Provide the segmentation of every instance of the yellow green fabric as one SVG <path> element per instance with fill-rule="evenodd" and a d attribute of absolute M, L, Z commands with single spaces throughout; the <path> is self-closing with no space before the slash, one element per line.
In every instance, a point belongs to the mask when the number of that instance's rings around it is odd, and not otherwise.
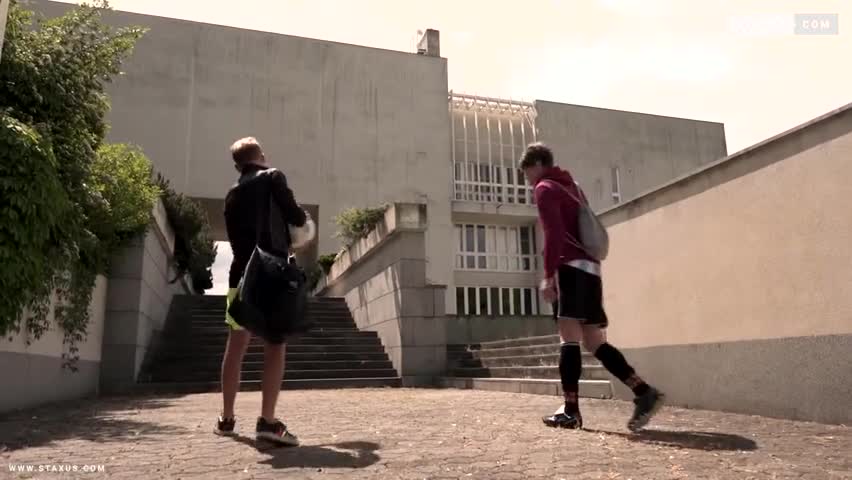
<path fill-rule="evenodd" d="M 236 296 L 238 292 L 238 288 L 229 288 L 227 295 L 226 300 L 225 323 L 233 330 L 242 330 L 242 327 L 232 318 L 228 312 L 231 303 Z"/>

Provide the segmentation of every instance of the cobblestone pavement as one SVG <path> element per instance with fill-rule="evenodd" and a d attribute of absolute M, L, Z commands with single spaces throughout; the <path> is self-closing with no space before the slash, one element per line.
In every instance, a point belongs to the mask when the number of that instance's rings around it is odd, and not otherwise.
<path fill-rule="evenodd" d="M 237 404 L 238 426 L 243 435 L 234 439 L 215 436 L 210 432 L 221 402 L 217 393 L 178 397 L 114 398 L 78 402 L 58 408 L 42 408 L 0 418 L 0 478 L 233 479 L 267 478 L 308 479 L 374 478 L 381 479 L 679 479 L 852 479 L 852 428 L 673 408 L 663 409 L 644 435 L 630 435 L 624 426 L 633 406 L 625 402 L 584 400 L 585 431 L 552 430 L 542 425 L 540 415 L 551 413 L 558 403 L 558 398 L 486 391 L 375 389 L 370 390 L 283 391 L 278 402 L 281 415 L 304 444 L 297 448 L 276 448 L 253 442 L 253 429 L 261 398 L 258 392 L 240 393 Z M 52 468 L 103 464 L 101 473 L 12 473 L 8 466 L 45 465 Z"/>

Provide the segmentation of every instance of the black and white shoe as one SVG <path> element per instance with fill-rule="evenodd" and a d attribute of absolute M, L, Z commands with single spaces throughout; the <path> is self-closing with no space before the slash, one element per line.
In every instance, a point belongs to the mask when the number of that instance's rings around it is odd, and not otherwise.
<path fill-rule="evenodd" d="M 633 415 L 628 423 L 628 429 L 633 432 L 637 432 L 647 425 L 651 419 L 659 410 L 663 406 L 665 395 L 657 389 L 650 387 L 648 391 L 644 394 L 635 398 L 634 401 L 635 407 Z"/>
<path fill-rule="evenodd" d="M 256 429 L 256 439 L 270 441 L 281 445 L 292 446 L 299 446 L 299 441 L 296 436 L 289 432 L 285 424 L 276 418 L 273 422 L 268 422 L 262 417 L 258 417 Z"/>
<path fill-rule="evenodd" d="M 221 436 L 231 436 L 235 435 L 235 417 L 225 418 L 219 415 L 216 426 L 214 429 L 214 433 Z"/>
<path fill-rule="evenodd" d="M 543 423 L 549 427 L 571 429 L 581 429 L 583 424 L 582 417 L 579 412 L 569 413 L 560 412 L 542 418 Z"/>

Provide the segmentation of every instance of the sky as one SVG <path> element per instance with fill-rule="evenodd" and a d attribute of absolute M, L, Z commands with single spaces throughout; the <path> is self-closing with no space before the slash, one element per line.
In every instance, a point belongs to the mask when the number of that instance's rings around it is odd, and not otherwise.
<path fill-rule="evenodd" d="M 537 99 L 721 122 L 725 124 L 729 154 L 742 149 L 852 101 L 852 34 L 844 22 L 852 20 L 852 0 L 528 0 L 523 2 L 484 0 L 242 0 L 238 3 L 219 0 L 111 0 L 115 9 L 402 51 L 415 51 L 416 31 L 431 28 L 441 31 L 441 55 L 448 59 L 449 89 L 458 92 L 531 101 Z M 793 35 L 793 15 L 802 13 L 837 14 L 839 32 L 835 35 Z M 220 244 L 220 258 L 214 266 L 215 293 L 221 293 L 225 286 L 230 249 Z"/>

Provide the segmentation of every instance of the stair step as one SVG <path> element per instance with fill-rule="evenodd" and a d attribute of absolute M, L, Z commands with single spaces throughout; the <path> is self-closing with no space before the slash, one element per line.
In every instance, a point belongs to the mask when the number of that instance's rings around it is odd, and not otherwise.
<path fill-rule="evenodd" d="M 370 360 L 328 360 L 301 359 L 285 361 L 285 371 L 298 370 L 326 370 L 389 369 L 393 368 L 392 363 L 388 359 Z M 183 373 L 214 372 L 217 376 L 220 372 L 221 360 L 219 362 L 201 363 L 188 362 L 182 363 L 175 362 L 168 365 L 171 371 Z M 263 359 L 255 360 L 244 360 L 241 371 L 262 371 L 264 366 Z"/>
<path fill-rule="evenodd" d="M 472 368 L 483 367 L 487 368 L 502 367 L 511 367 L 558 366 L 560 357 L 559 353 L 549 355 L 534 355 L 518 356 L 496 357 L 474 358 L 474 357 L 458 359 L 459 367 L 468 368 Z M 583 353 L 582 359 L 584 365 L 600 365 L 595 357 L 588 353 Z"/>
<path fill-rule="evenodd" d="M 372 378 L 318 379 L 288 379 L 282 381 L 282 390 L 317 389 L 365 388 L 397 388 L 401 386 L 401 377 L 396 377 Z M 139 383 L 133 385 L 128 393 L 141 394 L 154 394 L 175 393 L 184 394 L 221 392 L 221 386 L 219 381 L 209 381 L 205 382 L 173 382 Z M 261 381 L 241 381 L 240 391 L 258 391 L 261 387 Z"/>
<path fill-rule="evenodd" d="M 378 369 L 352 369 L 330 370 L 285 370 L 284 378 L 297 380 L 304 379 L 381 378 L 395 376 L 395 370 L 391 368 L 382 368 Z M 220 379 L 220 373 L 216 371 L 198 371 L 190 372 L 167 370 L 165 371 L 155 371 L 149 376 L 152 382 L 183 381 L 215 381 Z M 241 379 L 246 381 L 261 380 L 263 375 L 263 370 L 242 370 Z"/>
<path fill-rule="evenodd" d="M 358 344 L 350 345 L 296 345 L 288 344 L 286 347 L 287 354 L 296 353 L 385 353 L 384 347 L 379 343 L 371 345 L 362 345 Z M 218 344 L 186 346 L 188 345 L 180 345 L 165 349 L 164 354 L 169 355 L 178 354 L 188 352 L 192 352 L 199 355 L 210 354 L 223 354 L 225 343 L 224 341 Z M 263 344 L 250 344 L 247 350 L 247 354 L 254 353 L 263 353 Z"/>
<path fill-rule="evenodd" d="M 547 335 L 543 336 L 529 337 L 501 340 L 488 342 L 484 342 L 478 345 L 480 350 L 485 350 L 502 348 L 549 345 L 559 345 L 560 341 L 560 337 L 557 335 Z M 476 345 L 471 347 L 475 349 Z"/>
<path fill-rule="evenodd" d="M 547 366 L 531 367 L 526 366 L 522 367 L 502 367 L 480 368 L 455 368 L 452 372 L 454 377 L 483 378 L 522 378 L 545 379 L 560 379 L 559 370 L 557 366 Z M 583 365 L 582 378 L 589 380 L 609 380 L 608 372 L 601 365 Z"/>
<path fill-rule="evenodd" d="M 553 345 L 542 345 L 514 347 L 498 348 L 482 350 L 471 350 L 469 353 L 472 358 L 486 358 L 503 357 L 520 356 L 543 355 L 548 355 L 559 354 L 560 350 L 560 344 Z"/>
<path fill-rule="evenodd" d="M 562 395 L 560 380 L 507 378 L 473 378 L 439 377 L 438 386 L 446 388 L 472 389 L 543 395 L 558 396 Z M 612 387 L 609 381 L 595 380 L 579 380 L 579 396 L 586 398 L 608 399 L 613 397 Z"/>
<path fill-rule="evenodd" d="M 344 352 L 334 351 L 295 353 L 288 349 L 285 355 L 285 364 L 289 365 L 296 362 L 316 362 L 339 361 L 357 362 L 368 361 L 382 361 L 387 359 L 387 354 L 383 351 L 377 353 L 363 352 Z M 176 365 L 215 365 L 219 367 L 223 358 L 224 348 L 220 348 L 218 352 L 201 354 L 195 353 L 178 353 L 160 357 L 154 365 L 165 365 L 170 367 Z M 262 351 L 246 353 L 243 359 L 244 363 L 253 362 L 263 362 L 264 356 Z"/>
<path fill-rule="evenodd" d="M 327 331 L 323 329 L 312 329 L 292 341 L 297 341 L 337 339 L 345 340 L 358 339 L 377 339 L 379 335 L 374 331 L 346 330 L 335 329 L 337 330 Z M 196 329 L 186 332 L 194 338 L 192 339 L 217 340 L 227 339 L 228 334 L 227 328 L 209 329 L 204 329 Z M 252 339 L 262 343 L 262 339 L 256 338 Z"/>

